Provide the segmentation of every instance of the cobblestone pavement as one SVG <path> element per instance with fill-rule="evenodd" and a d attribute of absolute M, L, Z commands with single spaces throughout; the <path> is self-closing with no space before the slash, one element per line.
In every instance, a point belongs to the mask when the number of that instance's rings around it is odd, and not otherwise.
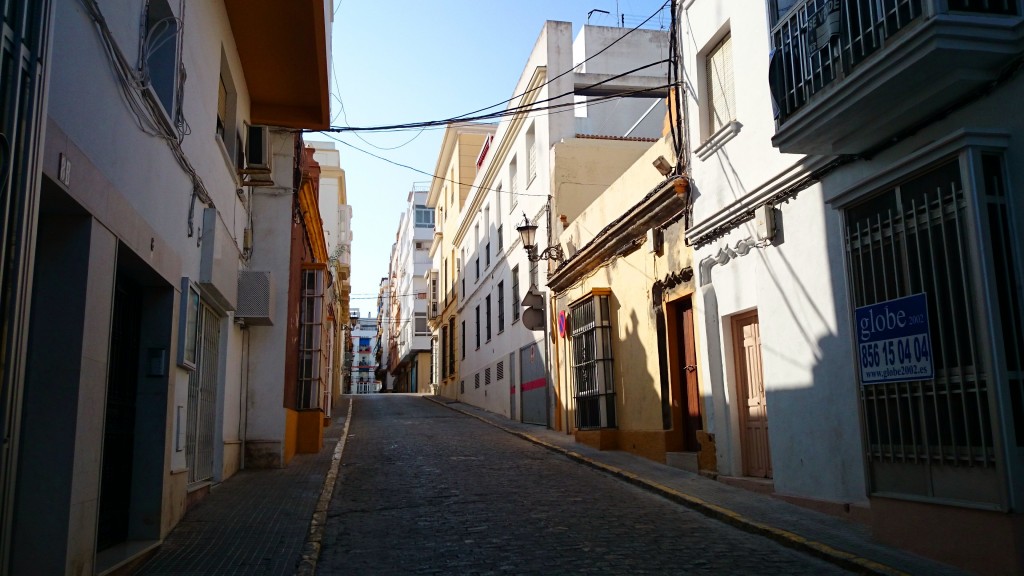
<path fill-rule="evenodd" d="M 158 552 L 132 574 L 151 576 L 180 575 L 291 575 L 295 573 L 309 531 L 311 518 L 322 489 L 335 447 L 343 429 L 344 417 L 337 417 L 325 431 L 324 446 L 318 454 L 302 454 L 295 456 L 285 469 L 242 470 L 213 489 L 207 496 L 190 510 L 164 541 Z"/>
<path fill-rule="evenodd" d="M 587 467 L 482 422 L 415 396 L 372 395 L 356 397 L 347 444 L 330 508 L 318 568 L 319 575 L 398 574 L 845 574 L 833 565 L 785 547 L 770 539 L 744 532 Z"/>

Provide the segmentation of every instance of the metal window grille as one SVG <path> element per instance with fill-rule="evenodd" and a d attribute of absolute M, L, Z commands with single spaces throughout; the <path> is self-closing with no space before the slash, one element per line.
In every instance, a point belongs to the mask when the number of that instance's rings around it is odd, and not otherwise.
<path fill-rule="evenodd" d="M 935 0 L 853 0 L 841 2 L 834 0 L 803 0 L 775 25 L 772 32 L 774 54 L 771 63 L 770 81 L 780 123 L 784 122 L 809 100 L 811 96 L 837 78 L 841 72 L 846 75 L 858 64 L 884 45 L 884 41 L 923 15 L 922 2 L 935 2 Z M 950 9 L 973 11 L 995 11 L 998 4 L 1015 4 L 1016 0 L 949 0 Z M 957 5 L 969 6 L 969 8 L 953 8 Z"/>
<path fill-rule="evenodd" d="M 528 184 L 532 182 L 536 176 L 537 170 L 537 147 L 535 135 L 535 130 L 533 125 L 531 125 L 526 136 L 526 143 L 528 150 Z"/>
<path fill-rule="evenodd" d="M 191 484 L 211 479 L 213 475 L 214 451 L 214 432 L 215 428 L 220 334 L 220 318 L 207 306 L 201 303 L 197 339 L 198 358 L 195 370 L 190 373 L 188 393 L 186 443 L 186 459 L 188 470 L 188 482 Z"/>
<path fill-rule="evenodd" d="M 487 295 L 485 298 L 485 314 L 486 336 L 486 340 L 490 341 L 492 337 L 492 324 L 491 320 L 492 316 L 492 304 L 491 295 Z"/>
<path fill-rule="evenodd" d="M 449 343 L 448 372 L 450 375 L 454 375 L 456 370 L 455 365 L 455 322 L 454 318 L 449 318 Z"/>
<path fill-rule="evenodd" d="M 474 387 L 478 389 L 480 386 L 480 375 L 478 371 L 474 376 Z"/>
<path fill-rule="evenodd" d="M 996 154 L 983 154 L 981 158 L 984 191 L 982 213 L 986 229 L 992 262 L 991 268 L 995 273 L 994 283 L 998 306 L 998 314 L 992 314 L 993 320 L 1001 323 L 1001 348 L 1013 417 L 1013 442 L 1019 448 L 1024 447 L 1024 309 L 1021 280 L 1024 275 L 1024 263 L 1013 250 L 1014 232 L 1010 222 L 1009 196 L 1006 191 L 1005 172 L 1002 157 Z"/>
<path fill-rule="evenodd" d="M 1018 15 L 1018 9 L 1017 0 L 946 0 L 950 11 L 956 11 L 987 14 Z"/>
<path fill-rule="evenodd" d="M 709 132 L 709 136 L 725 126 L 735 119 L 735 104 L 733 66 L 731 42 L 731 35 L 726 35 L 706 56 L 707 109 Z"/>
<path fill-rule="evenodd" d="M 927 463 L 930 477 L 943 466 L 992 467 L 996 464 L 989 399 L 990 375 L 986 375 L 981 321 L 970 310 L 977 297 L 968 242 L 972 231 L 967 219 L 968 200 L 963 189 L 958 159 L 954 159 L 846 210 L 846 246 L 854 304 L 858 307 L 922 292 L 927 294 L 934 376 L 932 380 L 875 384 L 860 386 L 870 461 L 878 463 Z"/>
<path fill-rule="evenodd" d="M 504 301 L 504 281 L 500 281 L 497 286 L 498 293 L 497 304 L 498 332 L 501 333 L 504 329 L 504 308 L 505 310 Z"/>
<path fill-rule="evenodd" d="M 519 267 L 517 264 L 512 271 L 512 303 L 511 301 L 513 322 L 517 321 L 520 316 L 520 305 L 519 274 Z"/>
<path fill-rule="evenodd" d="M 486 367 L 485 370 L 484 385 L 490 385 L 491 381 L 491 376 L 492 372 L 490 367 Z"/>
<path fill-rule="evenodd" d="M 608 295 L 595 295 L 573 306 L 570 310 L 572 333 L 572 374 L 573 394 L 576 404 L 575 421 L 577 429 L 612 428 L 616 426 L 615 397 L 612 363 L 611 333 L 609 299 Z"/>
<path fill-rule="evenodd" d="M 496 381 L 500 381 L 504 379 L 504 361 L 499 361 L 496 366 Z"/>
<path fill-rule="evenodd" d="M 440 370 L 441 378 L 443 379 L 447 377 L 449 369 L 449 327 L 447 326 L 441 326 L 440 347 Z"/>
<path fill-rule="evenodd" d="M 323 321 L 324 271 L 320 269 L 307 269 L 302 271 L 301 302 L 299 324 L 299 365 L 297 399 L 296 408 L 301 409 L 310 409 L 319 408 L 320 394 L 323 376 L 326 372 L 327 358 L 322 347 L 324 326 Z"/>
<path fill-rule="evenodd" d="M 514 157 L 510 163 L 509 174 L 510 201 L 511 207 L 515 207 L 518 200 L 519 188 L 517 164 L 516 160 Z"/>

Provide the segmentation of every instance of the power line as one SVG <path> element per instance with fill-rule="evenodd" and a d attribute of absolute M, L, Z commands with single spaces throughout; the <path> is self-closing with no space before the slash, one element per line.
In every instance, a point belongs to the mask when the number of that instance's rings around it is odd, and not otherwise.
<path fill-rule="evenodd" d="M 407 169 L 443 182 L 447 182 L 462 186 L 467 184 L 446 178 L 390 159 L 358 147 L 335 136 L 329 132 L 323 131 L 323 135 L 357 151 L 393 165 Z M 536 111 L 556 110 L 550 114 L 568 112 L 573 109 L 565 110 L 565 108 L 575 107 L 577 103 L 568 103 L 543 108 Z M 623 95 L 610 95 L 589 101 L 588 104 L 596 104 L 621 99 Z M 512 195 L 512 191 L 483 187 L 476 187 L 480 190 L 504 194 Z M 515 192 L 516 196 L 533 197 L 546 197 L 546 194 L 533 194 L 525 192 Z M 672 87 L 669 84 L 654 88 L 650 88 L 633 91 L 639 93 Z"/>

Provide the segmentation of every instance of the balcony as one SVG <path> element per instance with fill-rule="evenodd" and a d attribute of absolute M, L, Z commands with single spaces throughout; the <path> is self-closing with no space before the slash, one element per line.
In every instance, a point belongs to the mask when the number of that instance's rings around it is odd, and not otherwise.
<path fill-rule="evenodd" d="M 1024 51 L 1024 28 L 1020 0 L 806 0 L 797 3 L 772 30 L 772 54 L 768 79 L 777 111 L 777 128 L 772 144 L 783 152 L 814 154 L 861 154 L 933 120 L 996 80 Z"/>

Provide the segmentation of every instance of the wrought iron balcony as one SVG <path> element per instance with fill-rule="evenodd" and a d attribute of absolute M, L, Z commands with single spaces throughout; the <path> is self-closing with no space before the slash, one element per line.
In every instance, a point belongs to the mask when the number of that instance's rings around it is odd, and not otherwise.
<path fill-rule="evenodd" d="M 1000 77 L 1024 52 L 1021 0 L 806 0 L 796 3 L 773 29 L 769 81 L 776 109 L 777 131 L 772 143 L 783 152 L 818 154 L 859 154 L 926 123 Z"/>

